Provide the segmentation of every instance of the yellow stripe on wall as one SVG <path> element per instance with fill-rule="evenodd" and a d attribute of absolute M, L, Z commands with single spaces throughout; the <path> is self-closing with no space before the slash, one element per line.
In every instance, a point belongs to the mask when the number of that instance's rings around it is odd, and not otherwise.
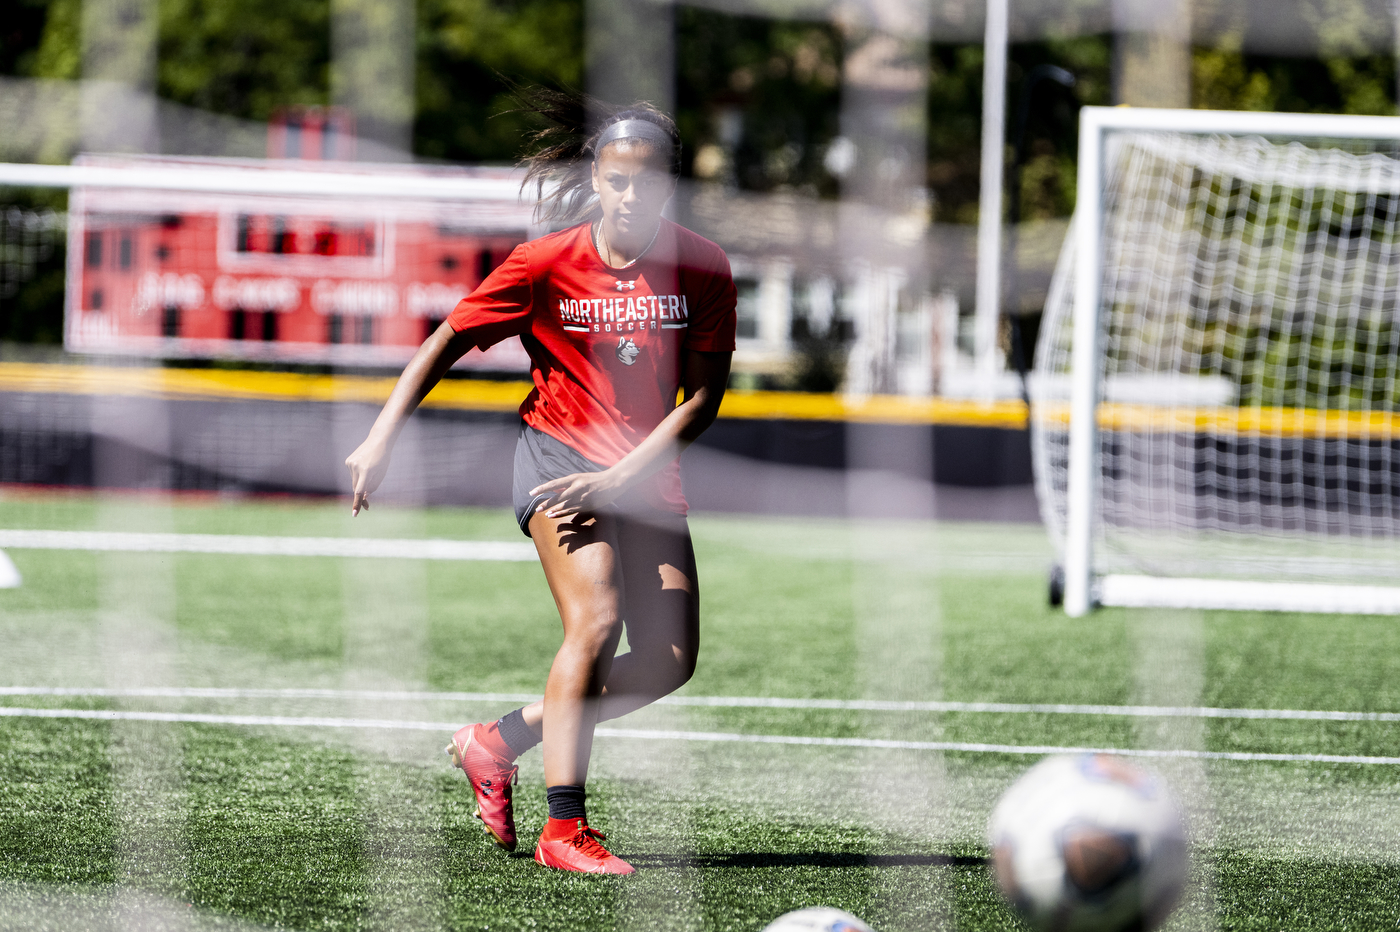
<path fill-rule="evenodd" d="M 92 395 L 102 394 L 180 399 L 348 402 L 383 404 L 392 389 L 395 378 L 338 375 L 334 376 L 240 370 L 58 365 L 29 363 L 0 363 L 0 391 Z M 857 399 L 835 394 L 731 391 L 727 393 L 719 415 L 724 418 L 950 424 L 1021 429 L 1027 421 L 1022 401 L 983 402 L 951 399 L 875 395 Z M 426 399 L 423 406 L 457 410 L 514 411 L 532 388 L 531 383 L 454 379 L 440 382 Z"/>
<path fill-rule="evenodd" d="M 138 396 L 177 399 L 342 402 L 383 404 L 395 384 L 395 378 L 234 370 L 66 365 L 0 362 L 0 392 Z M 1102 429 L 1126 432 L 1187 433 L 1233 436 L 1400 439 L 1400 414 L 1374 411 L 1335 411 L 1282 407 L 1202 407 L 1107 403 L 1100 405 L 1099 422 Z M 1021 429 L 1027 424 L 1026 411 L 1021 400 L 988 401 L 877 395 L 858 398 L 839 394 L 727 391 L 720 413 L 722 418 L 952 425 Z M 438 383 L 423 406 L 444 409 L 508 412 L 516 410 L 532 387 L 530 382 L 453 379 Z M 1039 405 L 1035 417 L 1043 423 L 1067 425 L 1070 408 L 1066 401 Z"/>
<path fill-rule="evenodd" d="M 0 391 L 70 394 L 100 394 L 181 399 L 298 401 L 384 403 L 397 380 L 392 378 L 340 375 L 333 376 L 239 370 L 80 366 L 46 364 L 0 363 Z M 497 411 L 515 410 L 531 388 L 530 383 L 465 380 L 447 380 L 438 385 L 425 402 L 426 406 Z"/>
<path fill-rule="evenodd" d="M 877 395 L 860 398 L 823 393 L 751 392 L 726 392 L 719 417 L 753 419 L 848 421 L 880 423 L 939 424 L 1022 429 L 1026 424 L 1025 404 L 1018 400 L 987 402 L 956 399 Z"/>
<path fill-rule="evenodd" d="M 395 384 L 395 378 L 234 370 L 66 365 L 0 362 L 0 391 L 66 394 L 139 396 L 178 399 L 343 402 L 383 404 Z M 1200 407 L 1105 403 L 1098 410 L 1102 429 L 1127 432 L 1188 433 L 1234 436 L 1400 439 L 1400 414 L 1372 411 L 1323 411 L 1318 409 L 1279 407 Z M 836 394 L 745 391 L 727 391 L 720 413 L 722 418 L 952 425 L 1022 429 L 1027 424 L 1026 409 L 1020 400 L 987 401 L 878 395 L 857 398 Z M 530 382 L 456 379 L 440 382 L 423 403 L 426 408 L 507 412 L 516 410 L 531 388 Z M 1035 415 L 1041 423 L 1068 424 L 1070 407 L 1066 402 L 1039 405 Z"/>
<path fill-rule="evenodd" d="M 1318 409 L 1287 407 L 1228 407 L 1160 406 L 1137 404 L 1105 403 L 1099 406 L 1099 426 L 1105 430 L 1139 433 L 1193 433 L 1232 437 L 1259 437 L 1382 440 L 1400 439 L 1400 414 L 1376 411 L 1325 411 Z M 1070 422 L 1070 407 L 1067 402 L 1038 405 L 1036 412 L 1036 421 L 1064 426 Z"/>

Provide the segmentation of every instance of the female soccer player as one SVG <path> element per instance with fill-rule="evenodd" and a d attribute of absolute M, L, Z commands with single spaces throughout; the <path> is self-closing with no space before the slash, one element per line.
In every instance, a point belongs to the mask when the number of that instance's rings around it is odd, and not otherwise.
<path fill-rule="evenodd" d="M 590 136 L 583 131 L 583 106 L 550 96 L 543 112 L 554 124 L 536 137 L 543 147 L 528 159 L 527 183 L 537 183 L 539 218 L 581 222 L 517 247 L 424 343 L 402 375 L 367 439 L 349 458 L 356 515 L 387 471 L 392 444 L 411 413 L 458 357 L 518 335 L 531 356 L 534 389 L 524 401 L 514 463 L 513 499 L 519 528 L 533 539 L 563 623 L 563 641 L 549 672 L 543 700 L 513 711 L 494 723 L 469 725 L 456 732 L 448 752 L 471 780 L 485 831 L 505 850 L 517 845 L 511 798 L 518 756 L 542 741 L 549 816 L 533 856 L 542 865 L 572 871 L 631 874 L 633 866 L 606 851 L 585 815 L 585 785 L 595 725 L 646 705 L 682 686 L 693 673 L 698 647 L 698 586 L 677 457 L 715 419 L 726 385 L 736 333 L 736 294 L 727 259 L 720 247 L 661 217 L 678 175 L 679 138 L 672 120 L 646 103 L 615 112 Z M 631 652 L 614 657 L 624 626 Z"/>

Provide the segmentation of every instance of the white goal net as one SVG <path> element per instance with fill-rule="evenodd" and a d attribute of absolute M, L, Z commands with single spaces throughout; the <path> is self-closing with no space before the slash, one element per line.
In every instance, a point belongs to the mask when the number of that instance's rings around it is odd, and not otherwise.
<path fill-rule="evenodd" d="M 1400 583 L 1400 336 L 1400 150 L 1394 140 L 1127 129 L 1100 136 L 1098 333 L 1092 378 L 1097 414 L 1092 449 L 1098 463 L 1070 461 L 1074 323 L 1083 236 L 1069 236 L 1052 285 L 1035 363 L 1033 431 L 1037 483 L 1046 522 L 1062 553 L 1075 546 L 1070 488 L 1074 469 L 1091 469 L 1087 535 L 1089 596 L 1107 603 L 1278 607 L 1286 586 L 1313 585 L 1311 609 L 1396 610 L 1383 604 L 1359 605 L 1347 594 Z M 1124 594 L 1118 574 L 1136 575 L 1156 596 Z M 1237 580 L 1232 591 L 1211 583 Z"/>

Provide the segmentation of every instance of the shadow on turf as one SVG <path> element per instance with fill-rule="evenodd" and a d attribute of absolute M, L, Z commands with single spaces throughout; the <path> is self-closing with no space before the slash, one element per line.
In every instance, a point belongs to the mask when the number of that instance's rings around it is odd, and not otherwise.
<path fill-rule="evenodd" d="M 829 868 L 930 866 L 981 866 L 988 862 L 988 858 L 973 856 L 934 855 L 865 855 L 853 853 L 821 852 L 793 853 L 751 852 L 723 855 L 703 855 L 687 856 L 664 854 L 622 854 L 624 858 L 637 867 L 759 868 L 806 866 Z"/>

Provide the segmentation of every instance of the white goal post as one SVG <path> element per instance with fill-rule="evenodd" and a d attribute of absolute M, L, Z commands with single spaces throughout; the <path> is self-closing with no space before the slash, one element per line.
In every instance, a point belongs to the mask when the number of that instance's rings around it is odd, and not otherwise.
<path fill-rule="evenodd" d="M 1400 162 L 1400 118 L 1088 107 L 1081 110 L 1077 211 L 1045 308 L 1032 385 L 1035 469 L 1042 512 L 1062 554 L 1064 610 L 1080 617 L 1096 604 L 1400 614 Z"/>

